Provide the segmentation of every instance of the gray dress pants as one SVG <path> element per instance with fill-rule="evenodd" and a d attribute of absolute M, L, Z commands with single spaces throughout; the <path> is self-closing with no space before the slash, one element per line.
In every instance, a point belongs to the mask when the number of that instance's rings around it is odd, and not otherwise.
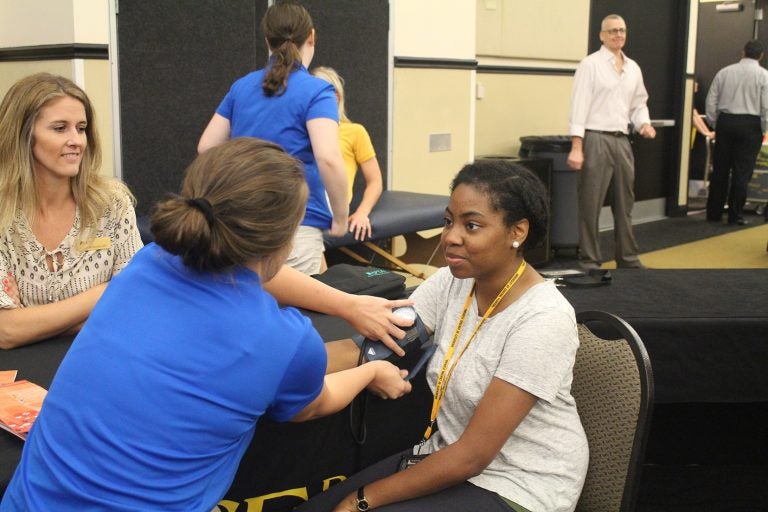
<path fill-rule="evenodd" d="M 600 212 L 607 196 L 612 210 L 614 221 L 615 257 L 618 268 L 636 266 L 639 262 L 638 254 L 639 248 L 633 234 L 631 213 L 634 203 L 634 159 L 631 146 L 627 136 L 620 134 L 586 131 L 583 141 L 584 164 L 578 176 L 579 222 L 580 252 L 581 258 L 584 262 L 600 264 L 602 260 L 598 237 Z"/>

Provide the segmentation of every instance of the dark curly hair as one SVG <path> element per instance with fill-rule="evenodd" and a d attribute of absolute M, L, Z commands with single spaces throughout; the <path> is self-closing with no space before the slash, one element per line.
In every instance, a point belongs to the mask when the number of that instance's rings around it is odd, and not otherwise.
<path fill-rule="evenodd" d="M 542 181 L 527 168 L 507 160 L 495 159 L 483 159 L 464 166 L 451 183 L 450 189 L 451 193 L 460 185 L 465 184 L 473 187 L 488 196 L 492 207 L 503 215 L 505 225 L 509 227 L 526 218 L 529 224 L 528 236 L 521 246 L 520 250 L 536 247 L 546 236 L 549 224 L 549 195 Z"/>

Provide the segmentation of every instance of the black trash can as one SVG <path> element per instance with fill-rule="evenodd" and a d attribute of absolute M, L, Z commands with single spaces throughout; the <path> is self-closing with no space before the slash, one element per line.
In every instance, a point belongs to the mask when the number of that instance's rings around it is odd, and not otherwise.
<path fill-rule="evenodd" d="M 551 201 L 551 212 L 550 243 L 553 249 L 568 248 L 579 248 L 578 216 L 577 173 L 569 168 L 567 164 L 567 158 L 571 148 L 571 136 L 526 136 L 520 138 L 521 146 L 519 153 L 521 158 L 547 158 L 552 160 Z"/>

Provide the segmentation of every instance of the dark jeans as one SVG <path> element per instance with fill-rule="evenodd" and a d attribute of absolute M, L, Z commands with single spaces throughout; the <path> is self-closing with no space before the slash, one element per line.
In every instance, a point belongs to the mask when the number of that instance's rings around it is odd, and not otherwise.
<path fill-rule="evenodd" d="M 762 130 L 759 116 L 729 114 L 723 113 L 718 116 L 716 127 L 716 137 L 713 160 L 713 171 L 710 181 L 707 205 L 707 219 L 711 221 L 719 221 L 722 216 L 726 199 L 728 199 L 728 222 L 735 222 L 741 217 L 743 208 L 746 201 L 747 189 L 762 142 Z"/>
<path fill-rule="evenodd" d="M 471 510 L 490 512 L 510 512 L 514 510 L 497 494 L 466 482 L 433 494 L 376 508 L 376 512 L 465 512 Z M 365 469 L 346 480 L 313 497 L 306 503 L 294 509 L 297 512 L 330 512 L 342 499 L 362 486 L 390 475 L 396 472 L 399 461 L 402 455 L 411 453 L 410 449 L 404 452 L 391 456 Z"/>

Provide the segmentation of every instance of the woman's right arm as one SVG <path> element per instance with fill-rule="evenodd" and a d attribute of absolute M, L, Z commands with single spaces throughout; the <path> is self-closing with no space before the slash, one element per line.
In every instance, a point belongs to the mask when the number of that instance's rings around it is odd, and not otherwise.
<path fill-rule="evenodd" d="M 231 132 L 230 120 L 217 113 L 215 113 L 201 136 L 198 146 L 198 153 L 200 154 L 213 147 L 229 140 Z"/>
<path fill-rule="evenodd" d="M 350 198 L 347 197 L 348 181 L 341 154 L 338 136 L 338 124 L 333 119 L 325 118 L 315 118 L 306 122 L 314 156 L 316 160 L 321 178 L 329 198 L 333 219 L 330 234 L 334 236 L 343 236 L 347 231 L 349 209 L 348 204 Z"/>
<path fill-rule="evenodd" d="M 35 306 L 6 309 L 0 309 L 0 349 L 10 349 L 29 344 L 74 330 L 78 330 L 86 319 L 106 288 L 107 283 L 102 283 L 72 297 L 53 303 Z"/>
<path fill-rule="evenodd" d="M 374 388 L 376 393 L 387 398 L 398 398 L 411 391 L 411 382 L 404 380 L 407 370 L 401 370 L 389 362 L 383 361 L 374 361 L 354 368 L 327 375 L 326 374 L 324 386 L 319 396 L 311 403 L 290 420 L 294 422 L 307 421 L 332 414 L 344 408 L 364 389 L 370 386 Z"/>
<path fill-rule="evenodd" d="M 393 314 L 391 309 L 414 304 L 410 299 L 390 300 L 379 297 L 349 294 L 325 284 L 309 276 L 287 266 L 283 265 L 277 275 L 264 284 L 264 288 L 281 303 L 342 318 L 351 324 L 354 329 L 368 338 L 381 340 L 387 347 L 393 350 L 399 355 L 403 355 L 405 351 L 393 340 L 402 338 L 406 332 L 400 327 L 409 327 L 410 321 Z"/>

